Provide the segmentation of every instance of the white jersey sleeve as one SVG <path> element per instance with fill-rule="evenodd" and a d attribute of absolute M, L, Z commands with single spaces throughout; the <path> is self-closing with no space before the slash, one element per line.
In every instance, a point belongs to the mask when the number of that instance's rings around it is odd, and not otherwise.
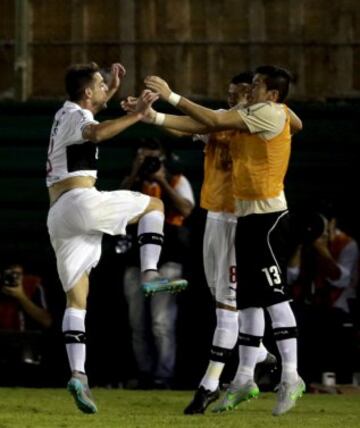
<path fill-rule="evenodd" d="M 73 133 L 73 142 L 70 144 L 80 144 L 86 141 L 83 137 L 83 131 L 87 125 L 96 123 L 97 124 L 98 122 L 94 120 L 93 114 L 88 110 L 84 109 L 75 110 L 71 115 L 72 116 L 70 120 L 71 124 L 70 128 Z"/>
<path fill-rule="evenodd" d="M 270 102 L 260 103 L 244 108 L 240 108 L 237 110 L 241 117 L 247 126 L 251 134 L 256 133 L 260 134 L 264 139 L 268 140 L 281 133 L 284 128 L 286 120 L 286 113 L 284 105 Z"/>
<path fill-rule="evenodd" d="M 90 124 L 98 124 L 90 110 L 82 109 L 78 104 L 68 101 L 66 101 L 61 109 L 56 113 L 53 124 L 51 129 L 47 163 L 47 185 L 48 187 L 55 183 L 74 176 L 88 176 L 97 177 L 96 161 L 98 156 L 98 149 L 97 145 L 84 139 L 83 135 L 83 131 L 86 126 Z"/>

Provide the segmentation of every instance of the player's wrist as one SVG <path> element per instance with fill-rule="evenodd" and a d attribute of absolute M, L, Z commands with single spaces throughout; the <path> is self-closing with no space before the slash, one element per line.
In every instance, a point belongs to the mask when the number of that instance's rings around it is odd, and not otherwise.
<path fill-rule="evenodd" d="M 24 303 L 28 299 L 26 295 L 23 291 L 20 291 L 20 292 L 13 294 L 13 297 L 19 301 L 20 303 Z"/>
<path fill-rule="evenodd" d="M 153 123 L 158 126 L 162 126 L 164 124 L 166 116 L 165 114 L 156 112 Z"/>
<path fill-rule="evenodd" d="M 146 114 L 142 120 L 142 122 L 149 124 L 154 124 L 155 122 L 155 118 L 156 112 L 152 109 L 150 109 Z"/>
<path fill-rule="evenodd" d="M 180 95 L 174 92 L 170 92 L 170 93 L 168 97 L 168 102 L 175 107 L 179 104 L 181 97 Z"/>
<path fill-rule="evenodd" d="M 145 116 L 144 112 L 133 112 L 133 116 L 137 121 L 141 121 L 143 120 Z"/>

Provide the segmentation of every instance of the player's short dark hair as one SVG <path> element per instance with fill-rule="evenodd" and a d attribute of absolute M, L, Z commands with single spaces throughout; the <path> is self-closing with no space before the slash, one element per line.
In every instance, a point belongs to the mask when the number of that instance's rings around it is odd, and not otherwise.
<path fill-rule="evenodd" d="M 279 92 L 279 96 L 278 101 L 283 102 L 288 94 L 289 90 L 290 83 L 293 79 L 291 73 L 287 70 L 283 68 L 271 65 L 264 65 L 256 68 L 255 74 L 261 74 L 265 76 L 265 83 L 268 90 L 276 90 Z"/>
<path fill-rule="evenodd" d="M 65 78 L 65 83 L 66 91 L 69 96 L 70 101 L 79 101 L 83 96 L 86 87 L 90 85 L 93 80 L 95 72 L 99 72 L 99 66 L 93 62 L 88 64 L 76 64 L 69 67 L 66 73 Z"/>
<path fill-rule="evenodd" d="M 248 71 L 247 72 L 243 72 L 232 77 L 232 78 L 230 81 L 231 84 L 235 84 L 235 85 L 243 83 L 251 84 L 252 82 L 253 77 L 253 73 Z"/>

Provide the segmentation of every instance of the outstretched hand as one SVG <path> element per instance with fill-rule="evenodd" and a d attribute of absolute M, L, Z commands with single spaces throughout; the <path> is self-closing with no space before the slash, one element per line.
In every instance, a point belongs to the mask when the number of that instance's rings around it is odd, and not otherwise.
<path fill-rule="evenodd" d="M 143 90 L 140 96 L 137 101 L 135 111 L 141 113 L 146 114 L 151 107 L 154 102 L 159 99 L 159 94 L 146 89 L 144 90 Z"/>
<path fill-rule="evenodd" d="M 122 81 L 122 80 L 126 74 L 126 70 L 124 66 L 122 64 L 118 63 L 113 63 L 111 66 L 111 81 L 109 84 L 109 92 L 116 92 L 116 91 L 119 87 Z"/>
<path fill-rule="evenodd" d="M 136 112 L 135 111 L 135 110 L 138 98 L 133 96 L 128 96 L 125 100 L 121 101 L 120 106 L 121 104 L 122 109 L 128 113 Z"/>
<path fill-rule="evenodd" d="M 121 102 L 121 106 L 127 113 L 131 113 L 138 112 L 145 114 L 144 115 L 143 121 L 147 123 L 152 123 L 156 112 L 151 106 L 159 97 L 159 95 L 149 90 L 144 90 L 138 98 L 136 97 L 130 96 Z"/>
<path fill-rule="evenodd" d="M 157 76 L 147 76 L 144 81 L 146 87 L 159 94 L 162 99 L 167 100 L 168 100 L 169 96 L 172 92 L 167 82 L 161 78 Z"/>

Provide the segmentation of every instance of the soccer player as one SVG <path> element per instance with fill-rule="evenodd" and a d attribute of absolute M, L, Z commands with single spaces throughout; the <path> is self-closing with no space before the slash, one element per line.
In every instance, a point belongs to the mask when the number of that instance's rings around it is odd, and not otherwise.
<path fill-rule="evenodd" d="M 282 363 L 281 381 L 279 386 L 277 403 L 273 410 L 273 415 L 280 415 L 290 410 L 305 390 L 305 385 L 297 370 L 297 356 L 296 321 L 289 303 L 286 280 L 286 264 L 288 256 L 288 212 L 284 189 L 284 178 L 287 170 L 291 148 L 291 125 L 299 130 L 302 126 L 300 119 L 283 104 L 289 90 L 290 76 L 286 70 L 273 66 L 257 67 L 252 84 L 250 103 L 247 107 L 220 112 L 203 107 L 171 91 L 166 82 L 157 76 L 150 76 L 145 79 L 146 86 L 190 116 L 184 117 L 155 113 L 154 124 L 186 132 L 205 132 L 229 129 L 235 130 L 231 146 L 231 155 L 233 163 L 233 190 L 235 198 L 235 211 L 238 219 L 235 239 L 238 283 L 237 292 L 237 306 L 240 311 L 240 363 L 234 379 L 222 402 L 215 411 L 232 410 L 241 402 L 258 395 L 259 391 L 254 379 L 254 371 L 258 356 L 259 348 L 265 330 L 264 307 L 269 312 Z"/>
<path fill-rule="evenodd" d="M 202 140 L 205 144 L 204 180 L 201 191 L 201 207 L 208 211 L 203 242 L 203 256 L 205 275 L 211 292 L 215 300 L 217 325 L 214 334 L 210 354 L 210 359 L 207 369 L 191 402 L 184 410 L 184 414 L 192 414 L 203 413 L 210 404 L 219 398 L 219 381 L 226 362 L 237 342 L 239 319 L 236 304 L 236 267 L 234 242 L 237 218 L 234 213 L 234 201 L 232 185 L 232 160 L 230 154 L 230 147 L 233 131 L 222 131 L 200 135 L 195 135 L 193 139 Z M 235 76 L 230 81 L 228 91 L 228 106 L 235 109 L 237 105 L 244 106 L 248 104 L 252 74 L 245 72 Z M 276 363 L 276 358 L 261 344 L 257 363 L 265 363 L 269 367 Z M 166 130 L 178 136 L 185 135 L 170 129 Z M 131 106 L 125 102 L 123 106 L 127 110 Z"/>
<path fill-rule="evenodd" d="M 232 160 L 230 154 L 230 147 L 232 135 L 232 131 L 222 131 L 196 136 L 205 143 L 204 179 L 201 191 L 201 207 L 208 210 L 203 241 L 203 259 L 205 275 L 211 292 L 215 300 L 216 314 L 216 326 L 210 351 L 210 360 L 206 371 L 191 401 L 184 411 L 185 414 L 194 414 L 203 413 L 210 404 L 219 398 L 219 383 L 221 374 L 228 359 L 238 339 L 238 327 L 239 319 L 236 304 L 236 266 L 234 240 L 237 220 L 234 211 L 234 202 L 232 184 Z M 230 81 L 228 91 L 228 104 L 230 108 L 234 108 L 238 105 L 245 106 L 248 102 L 252 74 L 245 72 L 235 76 Z M 258 363 L 268 360 L 277 361 L 261 344 L 261 351 L 258 356 Z"/>
<path fill-rule="evenodd" d="M 58 272 L 66 297 L 67 303 L 62 325 L 72 376 L 68 384 L 68 389 L 72 394 L 79 409 L 86 413 L 95 413 L 97 409 L 89 390 L 85 368 L 85 320 L 90 271 L 98 263 L 101 253 L 101 242 L 103 233 L 114 234 L 124 234 L 126 225 L 130 223 L 139 222 L 138 229 L 143 289 L 147 292 L 183 289 L 187 284 L 185 280 L 171 281 L 165 278 L 160 278 L 157 268 L 163 237 L 163 203 L 158 199 L 137 192 L 125 191 L 99 192 L 95 187 L 97 172 L 98 143 L 113 137 L 132 125 L 140 121 L 157 96 L 147 93 L 138 104 L 137 110 L 129 115 L 100 123 L 94 120 L 94 115 L 106 107 L 108 101 L 118 89 L 125 74 L 125 68 L 119 64 L 112 64 L 112 80 L 108 88 L 95 63 L 76 65 L 68 69 L 65 78 L 66 89 L 69 99 L 56 114 L 51 131 L 47 165 L 47 184 L 51 204 L 47 221 L 51 242 L 56 255 Z"/>

